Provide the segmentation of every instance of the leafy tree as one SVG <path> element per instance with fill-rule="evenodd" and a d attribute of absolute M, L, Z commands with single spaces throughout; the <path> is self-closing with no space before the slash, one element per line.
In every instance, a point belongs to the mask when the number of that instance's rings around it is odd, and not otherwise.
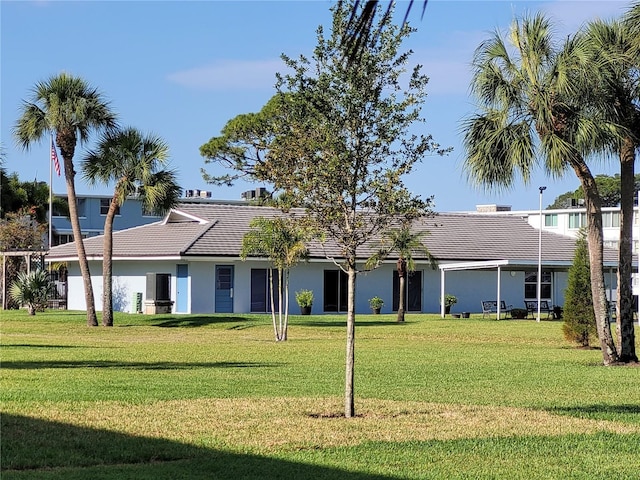
<path fill-rule="evenodd" d="M 504 189 L 512 187 L 519 176 L 527 184 L 532 170 L 540 158 L 545 169 L 550 175 L 560 175 L 571 168 L 580 181 L 585 195 L 593 302 L 604 364 L 608 365 L 617 361 L 618 357 L 607 316 L 607 304 L 603 264 L 603 240 L 601 202 L 595 180 L 586 162 L 586 156 L 602 149 L 614 128 L 606 119 L 598 118 L 581 97 L 575 86 L 581 73 L 580 66 L 581 53 L 580 44 L 570 37 L 564 43 L 561 49 L 555 46 L 551 33 L 551 24 L 543 15 L 514 20 L 510 32 L 510 46 L 497 31 L 477 48 L 474 58 L 473 92 L 481 102 L 482 111 L 467 118 L 463 124 L 465 132 L 464 142 L 467 153 L 465 164 L 470 181 L 489 188 Z"/>
<path fill-rule="evenodd" d="M 305 208 L 308 219 L 317 231 L 326 232 L 327 241 L 332 241 L 334 246 L 327 253 L 348 275 L 347 337 L 345 387 L 345 417 L 353 417 L 355 413 L 354 390 L 356 265 L 357 254 L 360 248 L 401 218 L 409 221 L 430 212 L 431 199 L 424 200 L 411 194 L 405 187 L 402 179 L 424 155 L 433 152 L 443 153 L 430 136 L 410 134 L 410 127 L 420 120 L 420 110 L 426 96 L 427 78 L 417 65 L 407 77 L 403 76 L 411 54 L 399 52 L 401 41 L 413 31 L 406 26 L 400 28 L 393 25 L 389 16 L 381 16 L 376 27 L 380 33 L 368 39 L 361 55 L 356 63 L 342 61 L 348 53 L 342 39 L 347 27 L 351 7 L 339 2 L 332 8 L 333 22 L 331 38 L 326 38 L 322 27 L 317 28 L 318 43 L 311 60 L 303 56 L 296 60 L 283 55 L 284 60 L 294 73 L 279 78 L 274 117 L 270 119 L 265 148 L 255 152 L 244 146 L 238 147 L 246 157 L 233 168 L 272 185 L 276 191 L 285 191 L 292 204 Z M 229 148 L 209 151 L 209 160 L 224 161 Z"/>
<path fill-rule="evenodd" d="M 594 177 L 602 203 L 602 207 L 616 207 L 620 205 L 621 199 L 621 193 L 620 174 L 615 174 L 611 176 L 604 174 L 599 174 Z M 572 199 L 578 200 L 584 199 L 584 195 L 581 185 L 575 190 L 566 192 L 559 195 L 547 208 L 552 209 L 561 209 L 569 207 Z M 640 187 L 640 174 L 634 175 L 634 197 L 636 197 Z"/>
<path fill-rule="evenodd" d="M 404 322 L 405 318 L 405 291 L 406 279 L 408 272 L 414 272 L 416 266 L 414 256 L 416 254 L 424 254 L 431 262 L 432 266 L 437 265 L 429 250 L 423 242 L 423 237 L 429 233 L 426 231 L 416 232 L 412 232 L 410 225 L 405 224 L 398 228 L 394 228 L 383 232 L 382 247 L 366 261 L 366 268 L 375 268 L 386 258 L 395 251 L 398 255 L 398 259 L 396 263 L 399 281 L 399 292 L 397 318 L 397 322 Z"/>
<path fill-rule="evenodd" d="M 20 305 L 26 305 L 30 316 L 35 314 L 37 310 L 43 310 L 47 304 L 48 297 L 53 287 L 53 285 L 46 270 L 39 269 L 28 272 L 19 272 L 16 279 L 11 285 L 9 291 L 10 296 Z"/>
<path fill-rule="evenodd" d="M 581 231 L 576 243 L 573 263 L 568 272 L 568 279 L 565 291 L 565 302 L 563 312 L 563 332 L 566 339 L 577 343 L 583 347 L 589 347 L 591 339 L 597 335 L 595 318 L 592 301 L 592 295 L 590 283 L 590 268 L 587 243 L 585 233 Z"/>
<path fill-rule="evenodd" d="M 640 147 L 640 78 L 638 74 L 637 55 L 632 55 L 633 41 L 629 30 L 619 21 L 595 21 L 588 24 L 583 34 L 587 59 L 584 67 L 585 75 L 581 76 L 581 80 L 586 81 L 585 87 L 592 95 L 584 95 L 588 102 L 598 111 L 602 118 L 620 127 L 622 133 L 620 138 L 614 137 L 610 143 L 610 150 L 618 156 L 620 163 L 620 175 L 617 181 L 620 194 L 620 229 L 617 300 L 618 313 L 616 322 L 619 352 L 619 360 L 625 362 L 634 362 L 638 360 L 635 350 L 633 318 L 632 265 L 633 254 L 632 243 L 633 210 L 635 195 L 635 166 L 636 152 Z"/>
<path fill-rule="evenodd" d="M 84 285 L 85 300 L 87 312 L 87 325 L 92 326 L 98 325 L 90 272 L 82 237 L 77 207 L 73 158 L 78 140 L 82 143 L 87 141 L 91 132 L 95 130 L 113 129 L 116 125 L 115 115 L 111 110 L 108 103 L 101 94 L 82 79 L 66 73 L 62 73 L 36 84 L 32 92 L 32 99 L 23 103 L 20 116 L 14 128 L 14 133 L 20 145 L 27 150 L 31 144 L 55 133 L 55 140 L 63 159 L 70 219 Z"/>
<path fill-rule="evenodd" d="M 289 285 L 290 269 L 307 255 L 306 241 L 309 237 L 308 231 L 296 220 L 282 217 L 271 218 L 255 217 L 250 224 L 251 230 L 244 235 L 242 245 L 241 258 L 245 259 L 249 256 L 266 256 L 274 267 L 269 269 L 269 288 L 273 327 L 276 341 L 286 341 L 288 332 L 289 304 Z M 277 270 L 278 316 L 277 322 L 274 294 L 273 268 Z"/>
<path fill-rule="evenodd" d="M 120 131 L 109 131 L 103 134 L 96 149 L 88 152 L 82 163 L 82 170 L 87 181 L 91 184 L 102 183 L 106 184 L 115 183 L 114 192 L 105 219 L 103 251 L 103 301 L 102 322 L 104 326 L 113 326 L 112 269 L 113 238 L 113 223 L 116 213 L 129 196 L 135 195 L 140 198 L 144 211 L 159 213 L 166 212 L 176 204 L 181 192 L 174 172 L 159 169 L 167 164 L 169 152 L 167 144 L 157 136 L 149 135 L 145 136 L 135 129 L 130 127 Z"/>
<path fill-rule="evenodd" d="M 43 240 L 45 237 L 47 228 L 45 224 L 39 223 L 35 218 L 35 210 L 30 208 L 25 208 L 15 212 L 8 212 L 4 218 L 0 218 L 0 251 L 42 251 L 45 247 Z M 15 279 L 20 271 L 28 269 L 23 256 L 8 256 L 3 263 L 5 268 L 2 274 L 2 278 L 3 284 L 8 279 Z M 12 298 L 8 297 L 5 303 L 8 308 L 17 308 L 18 305 L 10 303 Z"/>

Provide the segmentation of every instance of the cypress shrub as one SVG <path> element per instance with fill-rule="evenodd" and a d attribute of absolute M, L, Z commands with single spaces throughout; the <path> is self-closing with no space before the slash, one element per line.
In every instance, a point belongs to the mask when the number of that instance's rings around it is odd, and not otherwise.
<path fill-rule="evenodd" d="M 565 296 L 563 332 L 566 339 L 583 347 L 589 347 L 591 339 L 595 338 L 597 334 L 590 279 L 590 267 L 587 242 L 585 232 L 581 231 L 576 242 L 573 263 L 568 272 L 568 281 Z"/>

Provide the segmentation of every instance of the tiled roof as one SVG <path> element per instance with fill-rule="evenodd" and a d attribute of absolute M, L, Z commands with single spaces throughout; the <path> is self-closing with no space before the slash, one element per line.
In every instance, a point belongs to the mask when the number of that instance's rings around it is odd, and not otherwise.
<path fill-rule="evenodd" d="M 282 215 L 280 211 L 272 208 L 244 205 L 202 204 L 182 204 L 164 221 L 113 233 L 114 258 L 163 257 L 178 256 L 239 257 L 243 235 L 248 231 L 250 220 L 258 216 L 267 217 Z M 416 230 L 429 230 L 423 240 L 434 257 L 441 261 L 457 261 L 510 260 L 532 263 L 537 262 L 539 232 L 520 217 L 464 214 L 448 214 L 444 213 L 423 220 L 415 226 Z M 544 263 L 568 264 L 572 262 L 576 239 L 542 231 L 542 258 Z M 329 241 L 323 246 L 316 242 L 309 244 L 311 258 L 323 258 L 327 255 L 339 257 L 340 253 L 336 245 Z M 101 258 L 103 236 L 89 238 L 84 241 L 88 257 Z M 71 258 L 76 256 L 75 244 L 66 244 L 52 249 L 49 255 L 51 259 Z M 379 248 L 378 240 L 374 240 L 366 247 L 361 248 L 358 253 L 361 258 L 366 258 Z M 610 262 L 616 262 L 617 253 L 610 249 L 605 249 L 605 259 Z M 293 214 L 302 215 L 303 211 L 297 210 Z"/>

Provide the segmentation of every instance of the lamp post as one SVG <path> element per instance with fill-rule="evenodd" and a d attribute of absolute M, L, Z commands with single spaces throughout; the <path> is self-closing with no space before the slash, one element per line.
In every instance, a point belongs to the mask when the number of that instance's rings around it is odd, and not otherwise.
<path fill-rule="evenodd" d="M 542 265 L 542 231 L 544 224 L 543 225 L 542 208 L 542 204 L 543 192 L 546 188 L 546 186 L 539 186 L 539 218 L 540 226 L 539 224 L 538 261 L 537 288 L 537 322 L 540 322 L 541 310 L 541 287 Z"/>

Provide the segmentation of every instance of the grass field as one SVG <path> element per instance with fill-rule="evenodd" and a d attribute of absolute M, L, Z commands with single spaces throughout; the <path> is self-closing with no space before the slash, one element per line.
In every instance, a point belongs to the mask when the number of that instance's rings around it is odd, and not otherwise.
<path fill-rule="evenodd" d="M 287 342 L 275 343 L 268 315 L 151 316 L 116 314 L 114 328 L 87 328 L 82 312 L 45 312 L 29 318 L 25 312 L 1 312 L 1 479 L 311 479 L 640 479 L 640 367 L 602 367 L 600 351 L 575 349 L 562 338 L 560 322 L 448 319 L 427 315 L 408 315 L 406 324 L 396 324 L 392 315 L 362 315 L 357 318 L 355 390 L 357 418 L 343 418 L 345 316 L 293 316 Z"/>

